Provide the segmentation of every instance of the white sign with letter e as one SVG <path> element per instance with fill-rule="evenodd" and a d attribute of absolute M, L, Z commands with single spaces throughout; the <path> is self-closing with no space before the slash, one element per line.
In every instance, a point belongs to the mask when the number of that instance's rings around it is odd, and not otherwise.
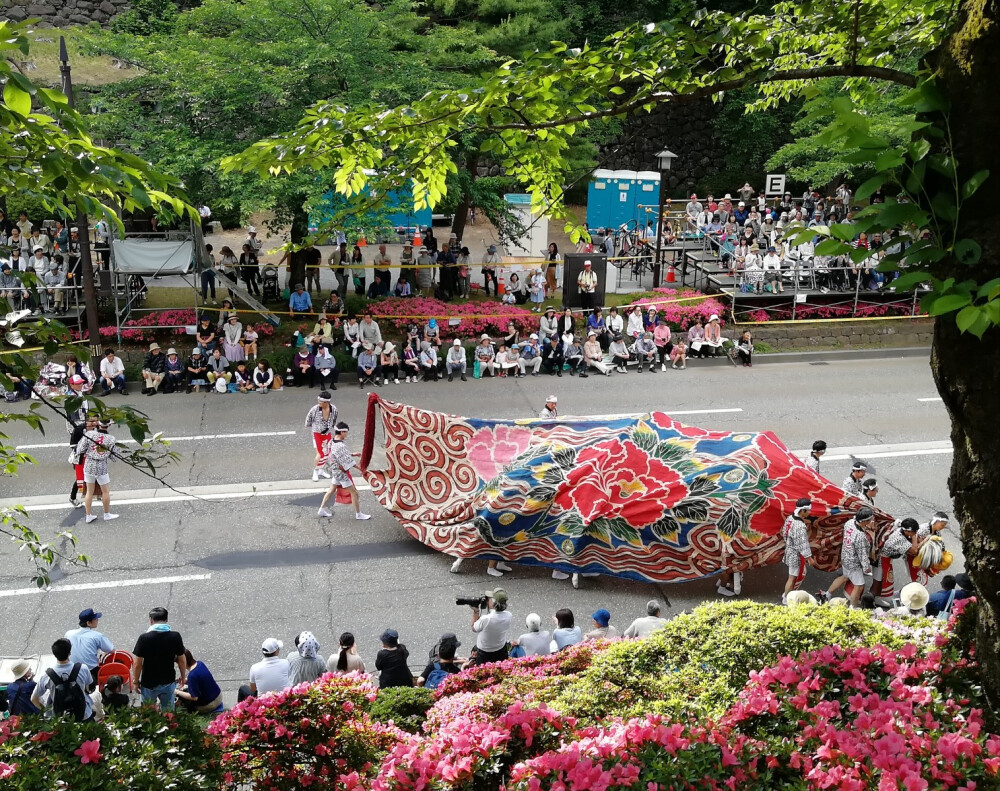
<path fill-rule="evenodd" d="M 784 194 L 786 177 L 784 174 L 768 174 L 766 178 L 765 187 L 765 196 L 780 196 Z"/>

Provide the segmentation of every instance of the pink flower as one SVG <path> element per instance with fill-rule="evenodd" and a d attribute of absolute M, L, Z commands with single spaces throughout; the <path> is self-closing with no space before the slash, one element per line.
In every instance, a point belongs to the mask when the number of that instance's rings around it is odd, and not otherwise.
<path fill-rule="evenodd" d="M 553 503 L 563 511 L 577 510 L 587 525 L 600 517 L 622 517 L 633 526 L 640 527 L 657 521 L 666 509 L 671 508 L 687 496 L 688 490 L 679 474 L 661 461 L 652 457 L 629 440 L 612 439 L 585 448 L 578 454 L 576 464 L 557 491 Z"/>
<path fill-rule="evenodd" d="M 73 754 L 80 757 L 81 764 L 97 764 L 100 760 L 102 756 L 100 752 L 100 739 L 84 741 L 80 746 Z"/>
<path fill-rule="evenodd" d="M 0 762 L 0 779 L 6 779 L 11 777 L 15 772 L 17 768 L 17 764 L 9 764 L 4 762 Z"/>
<path fill-rule="evenodd" d="M 493 428 L 481 428 L 474 433 L 466 443 L 466 452 L 468 461 L 479 477 L 486 481 L 491 480 L 501 473 L 503 468 L 528 448 L 531 437 L 530 429 L 514 426 L 498 425 Z"/>

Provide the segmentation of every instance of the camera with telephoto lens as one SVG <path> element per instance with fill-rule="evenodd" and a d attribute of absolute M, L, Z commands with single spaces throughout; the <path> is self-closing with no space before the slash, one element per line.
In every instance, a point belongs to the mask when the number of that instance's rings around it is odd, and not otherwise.
<path fill-rule="evenodd" d="M 456 606 L 468 606 L 480 609 L 486 608 L 488 605 L 489 597 L 485 595 L 482 595 L 478 597 L 456 597 Z"/>

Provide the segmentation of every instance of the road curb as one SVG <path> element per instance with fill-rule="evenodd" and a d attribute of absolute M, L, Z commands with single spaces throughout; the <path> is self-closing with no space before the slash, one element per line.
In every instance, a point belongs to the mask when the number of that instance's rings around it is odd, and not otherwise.
<path fill-rule="evenodd" d="M 930 346 L 911 347 L 831 350 L 823 351 L 783 352 L 754 355 L 754 363 L 758 365 L 763 364 L 788 363 L 828 363 L 844 361 L 855 361 L 873 359 L 893 359 L 929 357 L 931 350 Z"/>

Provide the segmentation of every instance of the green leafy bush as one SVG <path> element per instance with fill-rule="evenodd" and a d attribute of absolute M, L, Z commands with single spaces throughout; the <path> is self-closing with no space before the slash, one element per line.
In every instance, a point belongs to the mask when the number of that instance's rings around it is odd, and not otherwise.
<path fill-rule="evenodd" d="M 148 707 L 117 711 L 100 723 L 81 723 L 69 720 L 45 720 L 35 717 L 15 718 L 0 724 L 0 786 L 6 791 L 53 791 L 60 788 L 76 791 L 101 791 L 124 787 L 132 791 L 200 791 L 218 787 L 222 779 L 221 752 L 217 741 L 204 733 L 204 719 L 183 713 L 161 714 Z"/>
<path fill-rule="evenodd" d="M 696 717 L 717 715 L 733 702 L 752 672 L 773 664 L 781 656 L 794 656 L 832 644 L 845 647 L 883 645 L 896 649 L 906 641 L 903 636 L 873 619 L 868 612 L 831 607 L 794 608 L 765 605 L 749 602 L 707 604 L 671 620 L 666 627 L 643 641 L 623 641 L 594 656 L 591 666 L 564 689 L 553 705 L 568 714 L 591 720 L 614 715 L 630 716 L 649 712 L 687 714 Z"/>
<path fill-rule="evenodd" d="M 369 713 L 373 720 L 384 723 L 392 722 L 401 729 L 411 733 L 417 733 L 425 720 L 427 711 L 433 705 L 435 697 L 433 690 L 422 687 L 395 687 L 381 690 L 375 700 L 370 706 Z"/>

